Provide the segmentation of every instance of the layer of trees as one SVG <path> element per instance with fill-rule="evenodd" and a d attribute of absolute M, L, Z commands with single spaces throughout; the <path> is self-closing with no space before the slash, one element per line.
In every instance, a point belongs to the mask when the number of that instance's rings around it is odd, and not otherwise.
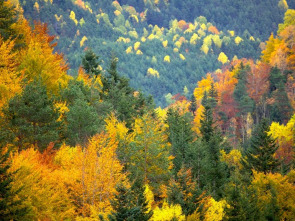
<path fill-rule="evenodd" d="M 198 82 L 190 101 L 186 97 L 188 88 L 181 94 L 165 96 L 169 106 L 164 109 L 155 107 L 153 100 L 130 86 L 128 79 L 122 76 L 117 66 L 121 62 L 114 56 L 110 56 L 107 68 L 102 68 L 100 59 L 91 49 L 87 49 L 80 61 L 80 67 L 75 78 L 67 74 L 68 67 L 61 54 L 54 52 L 54 38 L 48 34 L 46 26 L 38 23 L 31 27 L 19 11 L 8 2 L 0 1 L 0 35 L 0 220 L 7 220 L 290 220 L 295 218 L 294 154 L 295 132 L 294 52 L 294 10 L 288 10 L 276 36 L 272 35 L 266 43 L 260 61 L 244 59 L 234 59 L 220 70 L 208 75 Z M 223 54 L 219 60 L 225 61 Z"/>

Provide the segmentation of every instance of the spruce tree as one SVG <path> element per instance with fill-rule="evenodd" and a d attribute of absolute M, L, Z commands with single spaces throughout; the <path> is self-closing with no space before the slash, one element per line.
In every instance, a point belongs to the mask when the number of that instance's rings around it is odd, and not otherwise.
<path fill-rule="evenodd" d="M 242 163 L 245 167 L 245 168 L 249 170 L 253 169 L 259 172 L 267 173 L 272 172 L 276 172 L 280 163 L 279 160 L 274 157 L 275 152 L 278 148 L 278 146 L 275 139 L 274 139 L 268 134 L 269 130 L 269 125 L 267 120 L 263 119 L 259 124 L 252 135 L 251 140 L 250 149 L 246 150 L 245 155 L 242 159 Z"/>

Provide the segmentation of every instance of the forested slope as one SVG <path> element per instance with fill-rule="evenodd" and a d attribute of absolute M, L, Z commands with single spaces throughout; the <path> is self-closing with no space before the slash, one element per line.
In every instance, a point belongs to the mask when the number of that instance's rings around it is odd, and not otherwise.
<path fill-rule="evenodd" d="M 261 58 L 256 60 L 244 58 L 227 61 L 224 56 L 220 56 L 220 63 L 226 60 L 222 69 L 207 74 L 194 86 L 191 99 L 181 94 L 166 96 L 168 105 L 164 108 L 155 108 L 152 97 L 145 95 L 131 86 L 118 67 L 120 60 L 113 54 L 105 68 L 101 67 L 99 56 L 88 48 L 83 52 L 79 68 L 73 77 L 67 73 L 69 68 L 62 54 L 55 51 L 56 44 L 53 36 L 49 34 L 46 26 L 37 22 L 33 26 L 24 18 L 21 8 L 16 8 L 9 2 L 0 0 L 0 198 L 0 220 L 70 220 L 85 221 L 144 220 L 148 221 L 197 220 L 209 221 L 214 220 L 294 220 L 295 214 L 295 110 L 295 10 L 287 10 L 276 34 L 271 35 L 262 47 Z M 207 34 L 211 26 L 200 17 L 201 30 Z M 215 32 L 211 46 L 206 44 L 202 50 L 214 46 L 219 35 Z M 180 27 L 185 22 L 175 22 L 179 34 L 183 32 Z M 129 50 L 138 52 L 142 45 L 136 44 Z M 157 72 L 150 70 L 150 74 L 157 79 Z M 166 42 L 159 42 L 160 47 L 166 48 Z M 178 39 L 175 46 L 180 45 L 185 43 Z M 158 30 L 151 37 L 156 38 Z M 128 65 L 136 65 L 129 60 Z M 232 36 L 238 43 L 239 38 Z"/>
<path fill-rule="evenodd" d="M 196 82 L 208 72 L 214 71 L 236 56 L 257 59 L 260 53 L 259 44 L 266 39 L 271 33 L 276 31 L 278 23 L 282 22 L 284 13 L 287 8 L 286 1 L 271 0 L 266 2 L 256 1 L 235 1 L 233 5 L 231 1 L 142 1 L 81 1 L 62 0 L 50 1 L 19 0 L 23 8 L 25 17 L 33 23 L 33 19 L 48 23 L 50 34 L 57 36 L 58 45 L 57 50 L 64 53 L 70 66 L 70 73 L 74 76 L 81 62 L 81 57 L 85 48 L 92 48 L 102 59 L 102 67 L 106 68 L 112 53 L 116 54 L 119 60 L 118 68 L 123 75 L 128 77 L 132 86 L 154 96 L 157 105 L 166 105 L 165 96 L 169 93 L 174 94 L 183 92 L 184 87 L 187 87 L 189 97 L 192 93 Z"/>

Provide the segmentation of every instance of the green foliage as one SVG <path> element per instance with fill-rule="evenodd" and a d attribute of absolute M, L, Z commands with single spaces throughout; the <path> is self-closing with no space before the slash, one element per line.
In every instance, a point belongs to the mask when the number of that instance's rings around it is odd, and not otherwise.
<path fill-rule="evenodd" d="M 22 94 L 16 96 L 10 100 L 7 107 L 3 111 L 5 124 L 2 129 L 7 130 L 8 136 L 7 142 L 12 142 L 20 149 L 26 148 L 33 144 L 42 151 L 47 147 L 50 142 L 59 143 L 61 126 L 60 122 L 57 122 L 58 116 L 57 110 L 54 107 L 53 102 L 53 98 L 48 97 L 46 87 L 40 82 L 42 81 L 37 79 L 30 83 L 27 84 Z"/>
<path fill-rule="evenodd" d="M 9 157 L 10 151 L 5 151 L 3 147 L 1 147 L 0 150 L 0 219 L 4 221 L 17 220 L 22 220 L 23 216 L 28 213 L 28 208 L 23 206 L 24 207 L 19 207 L 22 203 L 23 199 L 17 200 L 16 201 L 15 196 L 18 192 L 12 191 L 11 186 L 13 181 L 12 176 L 12 174 L 8 171 L 10 167 L 9 163 Z"/>
<path fill-rule="evenodd" d="M 181 115 L 180 115 L 178 110 L 174 110 L 172 108 L 168 110 L 167 115 L 167 122 L 168 126 L 169 126 L 167 130 L 168 136 L 168 140 L 171 144 L 171 153 L 175 158 L 173 159 L 173 163 L 174 167 L 173 170 L 175 174 L 177 174 L 181 167 L 186 164 L 187 160 L 187 154 L 189 147 L 191 144 L 193 140 L 193 135 L 190 116 L 189 114 Z"/>
<path fill-rule="evenodd" d="M 246 169 L 250 170 L 253 169 L 259 172 L 267 173 L 271 172 L 275 172 L 278 170 L 279 162 L 274 156 L 275 153 L 278 148 L 276 142 L 268 133 L 269 129 L 269 125 L 266 119 L 263 119 L 259 124 L 255 130 L 251 138 L 251 144 L 250 148 L 246 151 L 245 155 L 242 160 L 242 162 Z"/>

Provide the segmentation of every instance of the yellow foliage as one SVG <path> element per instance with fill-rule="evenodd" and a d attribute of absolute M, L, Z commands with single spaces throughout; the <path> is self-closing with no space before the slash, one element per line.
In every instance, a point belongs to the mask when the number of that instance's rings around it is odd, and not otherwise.
<path fill-rule="evenodd" d="M 8 40 L 4 42 L 2 38 L 0 36 L 0 92 L 0 111 L 4 105 L 13 97 L 18 93 L 22 92 L 22 85 L 21 87 L 23 76 L 24 75 L 20 75 L 17 71 L 17 54 L 13 51 L 14 45 L 14 41 Z"/>
<path fill-rule="evenodd" d="M 182 55 L 184 54 L 179 54 L 179 56 L 181 60 L 185 60 L 186 58 Z"/>
<path fill-rule="evenodd" d="M 195 113 L 194 122 L 192 129 L 194 131 L 199 135 L 200 135 L 200 128 L 201 124 L 200 122 L 201 120 L 205 109 L 203 105 L 200 105 L 197 109 Z"/>
<path fill-rule="evenodd" d="M 163 124 L 165 122 L 167 115 L 167 110 L 165 109 L 161 109 L 163 108 L 159 107 L 155 109 L 155 111 L 158 117 L 161 121 Z"/>
<path fill-rule="evenodd" d="M 229 208 L 229 204 L 224 200 L 216 201 L 211 197 L 208 202 L 209 204 L 210 205 L 205 214 L 205 221 L 221 221 L 225 219 L 225 214 L 226 216 L 225 209 L 225 208 Z"/>
<path fill-rule="evenodd" d="M 132 46 L 130 46 L 126 49 L 125 53 L 126 51 L 126 54 L 132 53 Z"/>
<path fill-rule="evenodd" d="M 184 221 L 185 219 L 185 215 L 182 214 L 182 209 L 180 205 L 169 205 L 165 200 L 161 208 L 157 207 L 153 210 L 153 215 L 151 219 L 153 221 L 164 221 L 162 220 L 168 221 L 176 219 L 176 220 L 180 221 Z"/>
<path fill-rule="evenodd" d="M 117 9 L 115 10 L 122 11 L 122 7 L 120 5 L 118 1 L 114 1 L 113 0 L 112 5 Z"/>
<path fill-rule="evenodd" d="M 147 73 L 149 75 L 154 76 L 158 78 L 159 78 L 159 72 L 156 70 L 152 68 L 148 68 Z"/>
<path fill-rule="evenodd" d="M 39 6 L 38 2 L 35 2 L 34 7 L 39 14 Z"/>
<path fill-rule="evenodd" d="M 221 52 L 218 57 L 218 61 L 219 61 L 223 64 L 230 62 L 229 61 L 227 56 L 222 52 Z"/>
<path fill-rule="evenodd" d="M 176 47 L 180 48 L 182 44 L 180 41 L 176 41 L 175 44 Z"/>
<path fill-rule="evenodd" d="M 136 55 L 142 55 L 144 53 L 140 50 L 137 50 L 136 53 Z"/>
<path fill-rule="evenodd" d="M 135 42 L 134 45 L 134 49 L 136 52 L 139 48 L 141 43 L 139 42 Z"/>
<path fill-rule="evenodd" d="M 64 119 L 65 112 L 66 114 L 69 110 L 67 106 L 66 102 L 56 102 L 54 105 L 56 110 L 58 110 L 59 116 L 60 117 L 56 120 L 59 122 L 62 121 L 63 117 Z"/>
<path fill-rule="evenodd" d="M 233 37 L 235 36 L 235 32 L 233 30 L 229 30 L 228 32 L 232 38 Z"/>
<path fill-rule="evenodd" d="M 204 23 L 200 26 L 202 30 L 207 30 L 207 28 L 206 23 L 205 25 Z"/>
<path fill-rule="evenodd" d="M 238 167 L 240 170 L 242 167 L 242 166 L 240 162 L 241 158 L 241 152 L 238 150 L 236 149 L 231 150 L 228 154 L 223 150 L 219 151 L 221 152 L 221 161 L 225 162 L 229 167 Z"/>
<path fill-rule="evenodd" d="M 198 104 L 200 104 L 200 102 L 203 97 L 205 91 L 209 92 L 210 88 L 211 88 L 211 84 L 214 83 L 213 79 L 211 75 L 212 74 L 207 74 L 206 78 L 204 78 L 200 81 L 197 84 L 197 86 L 194 91 L 194 95 L 196 99 Z"/>
<path fill-rule="evenodd" d="M 164 61 L 168 63 L 170 63 L 170 57 L 171 56 L 167 55 L 164 57 Z"/>
<path fill-rule="evenodd" d="M 85 36 L 83 36 L 80 42 L 80 47 L 82 47 L 83 46 L 85 41 L 89 39 Z"/>
<path fill-rule="evenodd" d="M 30 81 L 34 80 L 36 78 L 41 78 L 44 85 L 46 85 L 49 95 L 58 94 L 59 90 L 67 85 L 70 76 L 66 74 L 67 66 L 63 58 L 60 54 L 53 52 L 54 48 L 47 42 L 48 35 L 43 33 L 38 33 L 39 29 L 30 35 L 30 40 L 27 44 L 27 50 L 21 51 L 21 56 L 22 60 L 20 65 L 20 69 L 23 73 L 26 78 Z M 37 28 L 43 28 L 37 26 Z"/>
<path fill-rule="evenodd" d="M 173 42 L 174 42 L 178 39 L 179 35 L 177 34 L 173 36 Z"/>
<path fill-rule="evenodd" d="M 71 20 L 73 20 L 76 26 L 78 23 L 78 22 L 76 18 L 75 17 L 75 12 L 73 11 L 71 11 L 69 16 Z"/>
<path fill-rule="evenodd" d="M 143 36 L 141 39 L 142 42 L 145 42 L 146 40 L 145 36 L 144 38 Z"/>
<path fill-rule="evenodd" d="M 130 31 L 128 32 L 129 36 L 134 38 L 137 39 L 138 37 L 138 35 L 136 31 L 134 30 L 135 31 Z"/>
<path fill-rule="evenodd" d="M 278 208 L 280 212 L 280 220 L 293 220 L 295 216 L 295 192 L 294 179 L 291 177 L 294 177 L 294 170 L 291 170 L 287 176 L 282 175 L 278 173 L 271 174 L 273 173 L 266 174 L 253 171 L 253 175 L 254 177 L 250 187 L 254 189 L 258 199 L 257 205 L 260 211 L 265 211 L 268 209 L 267 206 L 273 203 L 272 197 L 276 197 L 276 201 Z M 274 196 L 273 191 L 275 194 Z"/>
<path fill-rule="evenodd" d="M 118 16 L 122 14 L 121 13 L 119 10 L 115 10 L 114 13 L 117 17 Z"/>
<path fill-rule="evenodd" d="M 174 53 L 178 53 L 179 51 L 179 49 L 178 48 L 174 48 L 173 51 Z"/>
<path fill-rule="evenodd" d="M 234 41 L 235 41 L 235 42 L 238 46 L 242 40 L 243 42 L 243 39 L 241 37 L 237 36 Z"/>
<path fill-rule="evenodd" d="M 152 40 L 156 37 L 152 32 L 148 37 L 147 39 L 150 40 Z"/>
<path fill-rule="evenodd" d="M 254 41 L 255 41 L 254 37 L 252 36 L 250 36 L 249 40 Z"/>
<path fill-rule="evenodd" d="M 57 173 L 44 162 L 42 162 L 44 159 L 40 153 L 32 148 L 14 154 L 12 158 L 11 168 L 10 169 L 13 175 L 14 181 L 12 185 L 12 190 L 20 190 L 17 194 L 18 198 L 23 200 L 23 205 L 26 205 L 31 211 L 22 218 L 25 220 L 44 220 L 48 219 L 53 220 L 61 220 L 74 219 L 76 212 L 70 194 L 61 179 L 61 173 Z"/>
<path fill-rule="evenodd" d="M 139 20 L 137 16 L 133 14 L 134 15 L 129 16 L 132 18 L 133 18 L 138 24 Z"/>
<path fill-rule="evenodd" d="M 162 42 L 163 47 L 166 48 L 168 44 L 168 40 L 166 40 Z"/>
<path fill-rule="evenodd" d="M 209 47 L 205 44 L 203 44 L 200 49 L 202 51 L 207 55 L 209 50 Z"/>
<path fill-rule="evenodd" d="M 191 38 L 190 40 L 190 44 L 195 45 L 197 44 L 197 41 L 199 38 L 198 34 L 194 33 Z"/>

